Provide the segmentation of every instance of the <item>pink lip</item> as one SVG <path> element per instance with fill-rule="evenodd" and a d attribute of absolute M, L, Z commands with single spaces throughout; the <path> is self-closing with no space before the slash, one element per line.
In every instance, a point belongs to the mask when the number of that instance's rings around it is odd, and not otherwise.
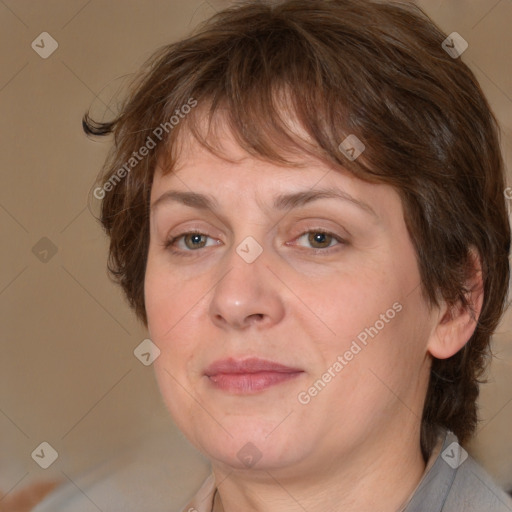
<path fill-rule="evenodd" d="M 236 360 L 232 358 L 216 361 L 205 370 L 205 374 L 216 388 L 237 394 L 248 394 L 257 392 L 278 384 L 292 379 L 304 372 L 300 369 L 286 366 L 278 363 L 257 358 L 251 358 L 243 360 Z"/>

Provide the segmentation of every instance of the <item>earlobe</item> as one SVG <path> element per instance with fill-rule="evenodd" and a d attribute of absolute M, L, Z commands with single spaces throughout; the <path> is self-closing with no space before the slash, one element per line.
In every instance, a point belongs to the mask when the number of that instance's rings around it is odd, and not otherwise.
<path fill-rule="evenodd" d="M 428 352 L 435 358 L 444 359 L 451 357 L 464 347 L 475 331 L 483 303 L 483 283 L 481 261 L 476 249 L 471 248 L 469 260 L 471 267 L 471 273 L 465 285 L 467 290 L 466 294 L 467 308 L 459 301 L 450 307 L 443 301 L 436 323 L 427 347 Z"/>

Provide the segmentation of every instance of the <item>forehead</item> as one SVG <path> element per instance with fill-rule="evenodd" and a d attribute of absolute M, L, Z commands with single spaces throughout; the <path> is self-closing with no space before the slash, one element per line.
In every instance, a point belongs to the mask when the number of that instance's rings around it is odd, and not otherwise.
<path fill-rule="evenodd" d="M 373 221 L 379 218 L 392 222 L 393 218 L 403 221 L 402 203 L 397 192 L 390 185 L 370 183 L 359 178 L 345 168 L 315 154 L 320 149 L 294 116 L 291 109 L 283 110 L 282 118 L 291 139 L 273 140 L 280 157 L 285 158 L 288 164 L 270 160 L 248 152 L 241 145 L 236 134 L 230 129 L 228 111 L 224 108 L 217 109 L 210 120 L 208 116 L 208 103 L 202 102 L 182 125 L 174 138 L 172 150 L 173 160 L 172 168 L 166 165 L 165 158 L 158 159 L 151 190 L 151 204 L 170 191 L 190 192 L 208 196 L 216 202 L 217 210 L 226 210 L 226 205 L 238 204 L 243 208 L 254 205 L 265 211 L 274 210 L 279 202 L 295 207 L 307 204 L 304 197 L 278 201 L 285 196 L 302 193 L 309 194 L 319 190 L 333 190 L 347 196 L 353 205 L 358 202 L 363 205 L 362 209 L 373 215 Z M 213 147 L 213 152 L 203 145 L 193 134 L 189 122 L 193 124 L 200 137 Z M 192 199 L 190 205 L 197 205 L 203 201 Z"/>
<path fill-rule="evenodd" d="M 334 165 L 327 160 L 315 155 L 319 150 L 317 145 L 293 116 L 288 113 L 283 116 L 288 134 L 273 134 L 272 142 L 280 157 L 287 162 L 280 162 L 257 155 L 254 146 L 249 151 L 243 148 L 239 138 L 230 128 L 226 111 L 221 109 L 215 112 L 210 123 L 206 111 L 206 106 L 198 107 L 180 128 L 172 143 L 172 148 L 167 148 L 172 156 L 172 166 L 168 164 L 164 153 L 159 159 L 155 168 L 154 189 L 162 182 L 175 181 L 170 176 L 193 176 L 197 178 L 215 175 L 218 179 L 226 177 L 230 169 L 238 170 L 238 179 L 243 171 L 251 168 L 255 171 L 251 178 L 265 177 L 266 181 L 281 180 L 287 178 L 296 179 L 299 174 L 304 175 L 318 173 L 324 174 L 334 169 Z M 198 141 L 188 126 L 191 122 L 201 138 L 211 146 L 211 150 Z M 335 166 L 337 171 L 351 177 L 351 173 L 339 166 Z M 292 137 L 286 141 L 286 135 Z M 281 135 L 282 141 L 276 138 Z M 309 152 L 304 147 L 311 148 Z M 244 141 L 248 140 L 246 134 Z"/>
<path fill-rule="evenodd" d="M 281 188 L 314 188 L 317 183 L 322 187 L 332 186 L 339 181 L 338 175 L 343 174 L 346 183 L 360 181 L 347 170 L 329 163 L 297 148 L 293 151 L 284 151 L 280 154 L 287 160 L 288 165 L 248 153 L 229 131 L 220 132 L 207 142 L 214 145 L 214 151 L 211 151 L 202 144 L 187 130 L 182 130 L 179 142 L 174 154 L 176 159 L 172 168 L 166 167 L 163 159 L 159 160 L 156 167 L 152 190 L 152 199 L 168 187 L 192 190 L 200 190 L 222 196 L 223 192 L 233 194 L 242 191 L 252 190 L 256 192 L 272 191 L 276 192 Z"/>
<path fill-rule="evenodd" d="M 267 161 L 249 154 L 241 148 L 231 134 L 226 132 L 218 136 L 218 144 L 224 156 L 219 156 L 211 152 L 192 137 L 188 137 L 181 149 L 178 165 L 166 174 L 161 166 L 157 167 L 151 193 L 151 210 L 153 214 L 163 208 L 188 207 L 201 211 L 212 211 L 226 215 L 259 210 L 267 213 L 290 210 L 319 204 L 321 200 L 331 200 L 326 204 L 337 208 L 344 208 L 348 215 L 354 214 L 372 224 L 394 224 L 403 222 L 402 206 L 398 195 L 392 187 L 382 184 L 374 184 L 361 180 L 342 167 L 331 165 L 305 153 L 286 156 L 295 164 L 290 167 Z"/>
<path fill-rule="evenodd" d="M 319 156 L 323 152 L 298 120 L 288 95 L 283 92 L 275 93 L 276 112 L 279 116 L 280 125 L 266 127 L 263 118 L 253 130 L 248 130 L 241 134 L 237 131 L 239 127 L 233 127 L 233 113 L 222 102 L 210 112 L 211 100 L 202 99 L 198 106 L 186 117 L 176 131 L 176 136 L 172 137 L 172 148 L 168 146 L 173 158 L 172 170 L 177 173 L 183 165 L 190 166 L 196 159 L 213 160 L 214 156 L 223 158 L 228 162 L 241 163 L 252 156 L 263 159 L 262 154 L 269 149 L 292 164 L 295 168 L 308 165 L 319 160 Z M 213 152 L 204 147 L 197 139 L 195 133 L 212 148 Z M 274 164 L 279 159 L 273 159 Z M 160 164 L 161 169 L 166 168 Z"/>

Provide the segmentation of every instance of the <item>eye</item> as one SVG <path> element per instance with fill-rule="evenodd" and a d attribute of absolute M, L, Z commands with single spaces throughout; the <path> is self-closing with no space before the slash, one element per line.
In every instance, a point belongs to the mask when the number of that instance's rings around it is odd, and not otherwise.
<path fill-rule="evenodd" d="M 206 247 L 206 239 L 211 238 L 205 234 L 198 231 L 192 231 L 190 232 L 183 233 L 171 238 L 164 244 L 166 249 L 172 250 L 170 252 L 176 253 L 189 252 Z M 181 246 L 177 251 L 174 247 L 178 246 L 182 238 L 185 247 Z"/>
<path fill-rule="evenodd" d="M 344 240 L 332 233 L 319 229 L 313 229 L 315 230 L 310 230 L 304 233 L 296 239 L 299 240 L 306 238 L 307 243 L 311 244 L 313 249 L 319 252 L 327 252 L 323 249 L 327 249 L 333 247 L 332 242 L 339 242 L 333 245 L 338 245 L 346 243 Z"/>
<path fill-rule="evenodd" d="M 192 253 L 207 246 L 207 239 L 214 240 L 207 235 L 198 231 L 192 231 L 183 233 L 171 238 L 163 245 L 174 254 L 189 256 Z M 346 244 L 346 241 L 334 234 L 320 229 L 315 229 L 304 232 L 295 240 L 300 240 L 306 237 L 307 243 L 311 244 L 313 252 L 324 253 L 333 246 Z M 219 241 L 215 241 L 210 245 L 217 245 Z M 288 242 L 286 245 L 290 245 Z"/>

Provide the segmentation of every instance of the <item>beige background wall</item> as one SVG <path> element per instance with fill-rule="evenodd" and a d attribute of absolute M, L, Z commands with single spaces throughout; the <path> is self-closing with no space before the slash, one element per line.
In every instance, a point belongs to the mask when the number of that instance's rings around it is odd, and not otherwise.
<path fill-rule="evenodd" d="M 133 355 L 134 348 L 146 337 L 115 286 L 106 278 L 106 240 L 87 205 L 87 197 L 108 149 L 108 143 L 89 140 L 82 133 L 81 118 L 87 108 L 104 109 L 120 77 L 134 72 L 157 47 L 181 37 L 226 2 L 191 0 L 1 0 L 0 5 L 0 99 L 1 149 L 0 226 L 2 235 L 0 277 L 1 352 L 0 363 L 0 491 L 16 490 L 34 480 L 53 476 L 74 478 L 87 468 L 167 431 L 172 452 L 191 457 L 198 468 L 204 468 L 204 461 L 192 452 L 166 415 L 153 380 L 151 367 L 145 367 Z M 512 62 L 512 0 L 424 0 L 419 3 L 447 33 L 458 31 L 470 44 L 463 57 L 476 73 L 502 124 L 504 153 L 510 170 L 512 159 Z M 484 422 L 472 450 L 501 483 L 512 488 L 512 319 L 508 313 L 495 339 L 496 358 L 490 383 L 484 388 L 481 403 Z M 59 459 L 47 470 L 40 469 L 30 454 L 44 440 L 58 451 Z M 47 32 L 59 43 L 56 51 L 44 60 L 30 45 L 43 32 Z"/>

